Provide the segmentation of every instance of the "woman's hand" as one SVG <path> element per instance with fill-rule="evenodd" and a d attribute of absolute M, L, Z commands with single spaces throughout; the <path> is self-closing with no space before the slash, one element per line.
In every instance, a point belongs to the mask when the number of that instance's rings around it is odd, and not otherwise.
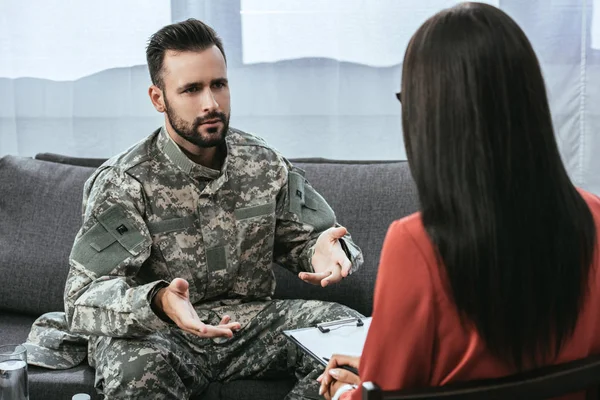
<path fill-rule="evenodd" d="M 333 355 L 328 364 L 323 374 L 317 379 L 321 384 L 319 393 L 329 400 L 332 398 L 340 387 L 346 384 L 360 385 L 360 379 L 358 375 L 339 367 L 344 366 L 350 366 L 359 369 L 360 358 L 358 357 L 339 355 Z"/>

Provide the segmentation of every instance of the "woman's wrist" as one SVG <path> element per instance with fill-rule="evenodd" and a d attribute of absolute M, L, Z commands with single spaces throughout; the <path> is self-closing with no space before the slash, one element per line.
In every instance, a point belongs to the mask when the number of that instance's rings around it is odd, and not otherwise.
<path fill-rule="evenodd" d="M 352 391 L 358 388 L 358 386 L 354 384 L 346 384 L 342 386 L 336 391 L 336 392 L 332 400 L 339 400 L 344 393 Z"/>

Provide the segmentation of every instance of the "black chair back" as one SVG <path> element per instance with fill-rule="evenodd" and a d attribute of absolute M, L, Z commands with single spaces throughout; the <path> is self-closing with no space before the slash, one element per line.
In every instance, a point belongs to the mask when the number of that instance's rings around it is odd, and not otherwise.
<path fill-rule="evenodd" d="M 600 400 L 600 356 L 593 356 L 587 358 L 566 363 L 542 368 L 502 378 L 475 381 L 432 388 L 414 390 L 382 391 L 374 382 L 365 382 L 362 386 L 362 400 L 491 400 L 502 399 L 519 400 L 523 399 L 532 400 L 550 399 L 580 392 L 586 392 L 586 399 Z"/>

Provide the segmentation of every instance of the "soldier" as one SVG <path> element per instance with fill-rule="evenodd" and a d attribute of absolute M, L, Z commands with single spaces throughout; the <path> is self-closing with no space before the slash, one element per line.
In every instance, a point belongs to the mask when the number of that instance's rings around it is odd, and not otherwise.
<path fill-rule="evenodd" d="M 319 366 L 314 360 L 297 353 L 281 334 L 282 330 L 309 326 L 322 321 L 361 316 L 357 312 L 336 303 L 298 300 L 271 300 L 275 287 L 272 261 L 298 274 L 303 281 L 326 286 L 342 279 L 361 265 L 363 256 L 344 228 L 336 223 L 334 212 L 298 170 L 260 138 L 229 127 L 230 99 L 225 56 L 221 40 L 210 27 L 194 19 L 164 27 L 151 37 L 146 51 L 152 83 L 148 93 L 156 110 L 165 114 L 165 126 L 123 153 L 108 160 L 90 178 L 84 188 L 83 223 L 70 254 L 70 270 L 65 289 L 65 312 L 70 331 L 90 335 L 89 361 L 96 369 L 97 388 L 110 399 L 180 399 L 201 395 L 211 381 L 274 377 L 295 373 L 300 380 L 287 399 L 302 399 L 318 393 Z"/>

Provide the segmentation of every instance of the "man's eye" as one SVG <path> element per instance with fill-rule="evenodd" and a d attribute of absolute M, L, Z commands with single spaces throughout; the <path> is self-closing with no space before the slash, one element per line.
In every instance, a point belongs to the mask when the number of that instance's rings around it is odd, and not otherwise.
<path fill-rule="evenodd" d="M 198 91 L 199 90 L 198 87 L 191 87 L 187 89 L 183 92 L 190 93 L 194 93 Z"/>
<path fill-rule="evenodd" d="M 225 87 L 226 86 L 225 83 L 221 82 L 218 82 L 213 84 L 213 87 L 217 89 L 221 89 Z"/>

